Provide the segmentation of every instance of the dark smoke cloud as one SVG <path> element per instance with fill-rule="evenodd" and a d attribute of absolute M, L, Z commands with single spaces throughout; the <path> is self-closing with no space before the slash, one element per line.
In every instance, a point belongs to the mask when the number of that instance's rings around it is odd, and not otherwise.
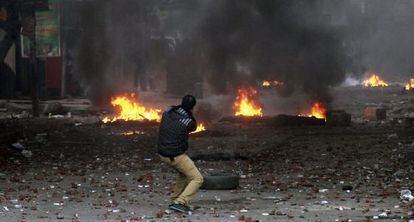
<path fill-rule="evenodd" d="M 353 40 L 358 47 L 356 51 L 360 53 L 360 65 L 367 71 L 372 72 L 376 72 L 380 75 L 392 81 L 400 80 L 407 81 L 414 73 L 414 63 L 411 61 L 414 56 L 414 29 L 412 28 L 414 23 L 414 1 L 400 0 L 391 1 L 383 0 L 366 0 L 355 6 L 357 6 L 349 16 L 358 18 L 358 16 L 363 18 L 357 24 L 358 32 L 352 33 Z"/>
<path fill-rule="evenodd" d="M 149 44 L 149 34 L 151 26 L 155 26 L 147 16 L 148 10 L 152 8 L 154 2 L 146 0 L 139 1 L 131 0 L 120 0 L 115 2 L 111 0 L 85 1 L 75 2 L 67 0 L 65 7 L 70 8 L 71 18 L 67 19 L 67 26 L 74 26 L 78 33 L 76 35 L 69 33 L 67 38 L 76 38 L 76 56 L 75 67 L 86 94 L 96 105 L 107 105 L 111 98 L 114 94 L 133 90 L 139 84 L 138 78 L 146 78 L 145 73 Z"/>
<path fill-rule="evenodd" d="M 87 94 L 97 103 L 107 103 L 108 99 L 114 92 L 137 88 L 139 79 L 151 78 L 148 73 L 149 66 L 164 70 L 170 75 L 166 78 L 179 80 L 176 88 L 189 88 L 203 76 L 206 76 L 209 84 L 216 93 L 234 93 L 237 87 L 245 85 L 255 85 L 263 80 L 276 79 L 285 83 L 280 93 L 287 95 L 296 90 L 302 90 L 315 99 L 329 101 L 329 87 L 339 84 L 344 78 L 344 73 L 340 35 L 333 29 L 324 23 L 320 11 L 321 0 L 198 0 L 191 1 L 179 0 L 117 0 L 81 1 L 77 2 L 66 0 L 66 4 L 77 7 L 70 10 L 73 16 L 68 23 L 80 29 L 76 44 L 76 66 L 81 80 L 87 90 Z M 167 54 L 161 40 L 153 40 L 154 35 L 157 39 L 169 38 Z M 167 18 L 159 11 L 169 11 Z M 176 53 L 171 60 L 171 47 Z M 161 48 L 159 53 L 154 53 L 154 48 Z M 160 56 L 149 58 L 155 54 Z M 161 43 L 154 47 L 155 42 Z M 176 67 L 169 72 L 170 67 Z"/>
<path fill-rule="evenodd" d="M 246 0 L 226 0 L 224 1 L 210 1 L 205 12 L 205 17 L 201 20 L 197 37 L 202 43 L 210 70 L 209 81 L 216 91 L 221 93 L 226 92 L 230 88 L 245 84 L 253 84 L 264 79 L 276 79 L 285 82 L 285 93 L 299 88 L 316 99 L 329 101 L 328 88 L 342 82 L 344 78 L 344 69 L 342 63 L 341 42 L 336 33 L 319 22 L 317 1 L 262 0 L 258 1 Z"/>
<path fill-rule="evenodd" d="M 105 16 L 104 4 L 98 5 L 90 3 L 86 3 L 80 8 L 79 12 L 81 28 L 80 36 L 81 36 L 77 50 L 77 66 L 81 79 L 86 86 L 87 94 L 95 103 L 100 105 L 105 103 L 105 100 L 109 101 L 106 89 L 108 88 L 105 72 L 106 68 L 105 64 L 107 64 L 109 60 L 108 49 L 109 42 L 106 35 L 106 28 L 104 20 Z M 101 33 L 98 38 L 97 33 Z"/>

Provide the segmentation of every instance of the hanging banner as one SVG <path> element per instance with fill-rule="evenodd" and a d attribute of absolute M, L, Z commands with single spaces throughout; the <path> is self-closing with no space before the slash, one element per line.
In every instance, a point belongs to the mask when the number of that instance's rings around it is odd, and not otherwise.
<path fill-rule="evenodd" d="M 59 19 L 60 19 L 59 15 L 58 0 L 49 0 L 49 10 L 43 11 L 36 11 L 35 15 L 36 23 L 35 31 L 36 47 L 36 57 L 58 57 L 61 55 L 60 42 Z M 22 36 L 22 57 L 29 57 L 30 49 L 30 40 L 28 36 Z"/>

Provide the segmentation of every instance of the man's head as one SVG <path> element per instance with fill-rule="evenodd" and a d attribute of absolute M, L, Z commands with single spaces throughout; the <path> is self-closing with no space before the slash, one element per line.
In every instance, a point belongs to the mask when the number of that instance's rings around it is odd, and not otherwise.
<path fill-rule="evenodd" d="M 187 111 L 191 111 L 194 107 L 196 104 L 196 100 L 194 96 L 190 95 L 187 95 L 182 98 L 181 107 Z"/>

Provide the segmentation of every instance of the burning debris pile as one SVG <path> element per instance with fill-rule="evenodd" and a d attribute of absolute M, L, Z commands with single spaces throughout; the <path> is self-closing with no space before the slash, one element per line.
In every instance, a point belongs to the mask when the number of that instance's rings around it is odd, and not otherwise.
<path fill-rule="evenodd" d="M 206 131 L 206 128 L 204 124 L 203 123 L 199 123 L 197 126 L 196 130 L 190 133 L 191 134 L 195 134 L 201 132 Z"/>
<path fill-rule="evenodd" d="M 269 125 L 274 126 L 285 126 L 292 127 L 305 126 L 322 126 L 326 124 L 327 120 L 327 109 L 325 105 L 323 103 L 319 102 L 315 102 L 312 106 L 309 111 L 298 115 L 287 115 L 283 114 L 273 117 L 269 120 Z"/>
<path fill-rule="evenodd" d="M 140 104 L 135 93 L 131 93 L 116 97 L 111 99 L 111 103 L 114 108 L 115 106 L 115 116 L 105 116 L 101 121 L 106 124 L 109 123 L 113 123 L 121 120 L 124 121 L 135 121 L 142 122 L 140 121 L 160 122 L 161 118 L 161 109 L 149 108 L 144 106 Z M 198 123 L 196 130 L 192 134 L 201 132 L 206 131 L 206 126 L 202 123 Z M 131 135 L 135 133 L 133 133 L 122 134 L 125 135 Z"/>
<path fill-rule="evenodd" d="M 310 112 L 306 114 L 300 114 L 300 116 L 314 117 L 320 119 L 326 119 L 326 113 L 327 111 L 325 105 L 324 105 L 320 102 L 315 102 L 311 108 Z"/>
<path fill-rule="evenodd" d="M 372 74 L 369 78 L 363 81 L 363 86 L 368 87 L 387 87 L 388 85 L 388 83 L 387 83 L 383 80 L 377 75 L 376 74 Z"/>
<path fill-rule="evenodd" d="M 411 78 L 408 84 L 406 84 L 405 89 L 406 91 L 410 91 L 414 89 L 414 78 Z"/>
<path fill-rule="evenodd" d="M 263 116 L 262 105 L 259 100 L 259 95 L 257 90 L 251 87 L 246 87 L 248 88 L 240 88 L 238 89 L 236 99 L 233 105 L 233 108 L 235 112 L 235 116 L 239 116 L 252 117 L 256 116 L 261 117 Z"/>
<path fill-rule="evenodd" d="M 284 85 L 284 83 L 280 81 L 276 80 L 266 80 L 262 82 L 262 86 L 265 87 L 273 87 L 280 86 Z"/>
<path fill-rule="evenodd" d="M 130 121 L 154 121 L 159 122 L 161 118 L 160 115 L 161 110 L 151 108 L 147 108 L 140 104 L 137 99 L 135 94 L 133 93 L 128 95 L 118 96 L 111 100 L 111 104 L 116 108 L 116 116 L 112 117 L 107 116 L 101 121 L 105 123 L 110 123 L 115 122 L 119 120 Z"/>

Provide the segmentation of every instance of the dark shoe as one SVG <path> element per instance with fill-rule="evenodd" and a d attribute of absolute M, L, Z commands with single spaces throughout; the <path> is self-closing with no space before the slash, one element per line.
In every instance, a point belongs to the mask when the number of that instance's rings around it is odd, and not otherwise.
<path fill-rule="evenodd" d="M 174 203 L 169 206 L 169 209 L 173 210 L 177 212 L 183 213 L 189 215 L 192 213 L 189 207 L 186 206 L 182 204 L 178 203 Z"/>

